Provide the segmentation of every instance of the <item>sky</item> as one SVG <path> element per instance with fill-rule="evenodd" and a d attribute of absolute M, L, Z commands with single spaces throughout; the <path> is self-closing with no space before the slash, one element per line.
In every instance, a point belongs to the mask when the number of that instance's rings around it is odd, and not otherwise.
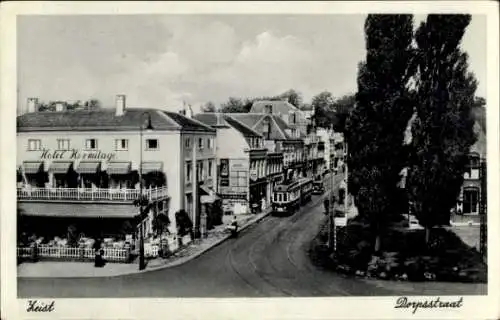
<path fill-rule="evenodd" d="M 326 90 L 339 97 L 356 91 L 357 65 L 365 56 L 365 48 L 363 26 L 366 15 L 263 15 L 106 15 L 26 16 L 18 17 L 18 81 L 20 108 L 24 108 L 27 97 L 37 97 L 40 101 L 59 100 L 68 101 L 98 99 L 106 106 L 113 106 L 116 94 L 126 94 L 128 107 L 150 107 L 173 111 L 181 109 L 184 102 L 192 105 L 195 112 L 202 104 L 211 101 L 218 105 L 231 97 L 252 97 L 276 95 L 293 88 L 302 94 L 306 103 L 315 95 Z M 476 94 L 486 98 L 486 16 L 477 15 L 472 17 L 461 46 L 469 55 L 470 70 L 474 72 L 479 82 Z M 415 16 L 416 26 L 426 15 Z"/>

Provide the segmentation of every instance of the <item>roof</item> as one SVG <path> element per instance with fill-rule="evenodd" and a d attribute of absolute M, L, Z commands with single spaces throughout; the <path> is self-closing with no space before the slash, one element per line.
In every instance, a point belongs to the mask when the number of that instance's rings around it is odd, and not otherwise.
<path fill-rule="evenodd" d="M 163 111 L 163 113 L 176 122 L 182 129 L 182 131 L 214 131 L 216 130 L 202 122 L 192 118 L 185 117 L 185 116 L 178 113 L 166 111 Z"/>
<path fill-rule="evenodd" d="M 267 118 L 271 123 L 270 140 L 289 140 L 293 139 L 286 133 L 286 130 L 291 128 L 286 124 L 286 122 L 276 115 L 271 115 L 264 113 L 232 113 L 227 115 L 234 118 L 250 127 L 261 134 L 263 134 L 263 127 L 260 125 L 263 124 L 263 120 Z"/>
<path fill-rule="evenodd" d="M 262 100 L 258 101 L 255 101 L 252 106 L 250 110 L 250 113 L 264 113 L 265 111 L 265 106 L 268 105 L 272 105 L 272 113 L 274 114 L 281 113 L 286 114 L 290 111 L 299 111 L 299 109 L 294 106 L 287 101 L 279 100 Z"/>
<path fill-rule="evenodd" d="M 224 120 L 231 126 L 235 129 L 239 131 L 243 136 L 248 137 L 262 137 L 262 135 L 248 126 L 234 118 L 230 116 L 224 116 Z"/>
<path fill-rule="evenodd" d="M 177 113 L 147 108 L 127 108 L 122 116 L 116 116 L 114 108 L 103 108 L 96 110 L 76 110 L 57 112 L 47 111 L 43 112 L 27 113 L 17 117 L 17 132 L 46 131 L 66 131 L 70 130 L 75 131 L 121 131 L 138 130 L 140 124 L 146 121 L 144 113 L 146 112 L 150 114 L 152 127 L 156 130 L 191 131 L 200 131 L 211 132 L 216 130 L 198 121 L 186 117 Z"/>
<path fill-rule="evenodd" d="M 194 115 L 194 119 L 212 127 L 221 126 L 228 126 L 228 123 L 225 121 L 222 113 L 201 113 Z"/>
<path fill-rule="evenodd" d="M 137 208 L 130 204 L 106 204 L 84 203 L 69 203 L 31 202 L 19 202 L 18 204 L 22 211 L 23 215 L 36 216 L 63 217 L 90 218 L 102 217 L 103 218 L 132 218 L 138 214 Z"/>

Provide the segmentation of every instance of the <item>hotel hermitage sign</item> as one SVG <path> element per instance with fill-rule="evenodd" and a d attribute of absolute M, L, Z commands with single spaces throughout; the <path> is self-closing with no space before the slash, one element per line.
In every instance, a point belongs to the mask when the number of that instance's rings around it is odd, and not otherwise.
<path fill-rule="evenodd" d="M 66 150 L 59 150 L 43 149 L 41 152 L 40 159 L 45 160 L 102 160 L 108 162 L 114 160 L 116 157 L 116 153 L 113 152 L 107 153 L 100 150 L 80 150 L 76 149 Z"/>

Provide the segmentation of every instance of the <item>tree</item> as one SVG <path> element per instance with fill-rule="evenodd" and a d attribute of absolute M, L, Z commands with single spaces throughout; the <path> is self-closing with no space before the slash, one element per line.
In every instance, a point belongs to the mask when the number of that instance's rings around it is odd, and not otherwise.
<path fill-rule="evenodd" d="M 168 232 L 168 228 L 170 224 L 170 220 L 166 214 L 159 214 L 157 215 L 156 215 L 152 222 L 152 227 L 157 236 L 163 235 L 164 231 Z"/>
<path fill-rule="evenodd" d="M 98 109 L 102 107 L 101 104 L 102 103 L 98 100 L 93 98 L 84 103 L 85 110 L 86 109 L 90 110 L 94 109 Z"/>
<path fill-rule="evenodd" d="M 213 113 L 217 111 L 215 106 L 213 102 L 210 101 L 206 103 L 201 107 L 201 111 L 205 113 Z"/>
<path fill-rule="evenodd" d="M 375 235 L 374 244 L 375 253 L 380 250 L 381 236 L 390 222 L 396 214 L 399 175 L 405 164 L 406 159 L 403 146 L 404 131 L 412 114 L 412 102 L 408 86 L 409 80 L 413 73 L 412 62 L 414 52 L 412 48 L 413 26 L 411 15 L 368 15 L 365 24 L 365 35 L 367 54 L 365 62 L 359 64 L 358 77 L 358 91 L 355 97 L 356 105 L 350 116 L 345 134 L 348 145 L 349 189 L 355 198 L 359 212 L 370 224 Z"/>
<path fill-rule="evenodd" d="M 413 209 L 420 224 L 426 228 L 426 243 L 429 242 L 431 227 L 449 224 L 450 209 L 455 206 L 463 180 L 463 175 L 469 151 L 476 138 L 473 129 L 474 121 L 471 109 L 474 104 L 474 96 L 477 85 L 474 75 L 468 72 L 467 55 L 459 49 L 460 42 L 471 19 L 470 15 L 429 15 L 426 21 L 421 24 L 416 34 L 416 41 L 418 48 L 418 68 L 419 78 L 417 84 L 417 116 L 412 129 L 412 153 L 408 178 L 409 196 L 415 205 Z"/>
<path fill-rule="evenodd" d="M 102 107 L 102 105 L 100 101 L 96 99 L 89 99 L 83 103 L 79 100 L 76 101 L 71 103 L 72 102 L 62 101 L 51 101 L 44 103 L 45 102 L 40 103 L 39 108 L 38 106 L 38 111 L 55 111 L 56 109 L 56 105 L 57 103 L 61 103 L 65 105 L 66 110 L 73 110 L 82 109 L 93 110 L 98 109 Z"/>
<path fill-rule="evenodd" d="M 241 99 L 233 97 L 230 97 L 227 102 L 222 104 L 221 107 L 221 112 L 228 113 L 244 113 L 249 112 L 251 105 L 248 108 L 248 104 L 244 103 Z"/>
<path fill-rule="evenodd" d="M 317 127 L 326 128 L 330 128 L 334 121 L 334 115 L 333 106 L 334 100 L 332 95 L 329 91 L 324 91 L 313 97 L 311 105 L 314 110 L 314 119 Z"/>
<path fill-rule="evenodd" d="M 349 116 L 355 105 L 356 99 L 354 94 L 349 94 L 351 95 L 346 95 L 334 101 L 332 108 L 334 112 L 334 120 L 333 122 L 334 130 L 338 132 L 344 132 L 346 127 L 346 123 Z"/>
<path fill-rule="evenodd" d="M 291 104 L 298 108 L 300 108 L 302 104 L 302 96 L 300 93 L 293 89 L 290 89 L 278 96 L 281 99 L 285 99 Z"/>

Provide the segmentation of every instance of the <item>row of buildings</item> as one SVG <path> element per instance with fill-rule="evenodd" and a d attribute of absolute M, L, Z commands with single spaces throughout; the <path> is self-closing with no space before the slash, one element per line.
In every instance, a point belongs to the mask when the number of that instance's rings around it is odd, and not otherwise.
<path fill-rule="evenodd" d="M 263 207 L 269 206 L 273 187 L 285 180 L 301 176 L 315 178 L 326 170 L 341 167 L 344 155 L 343 138 L 331 130 L 316 128 L 311 112 L 302 111 L 285 101 L 256 101 L 248 114 L 204 113 L 194 115 L 188 106 L 179 112 L 127 107 L 125 95 L 118 95 L 115 107 L 90 110 L 66 110 L 65 104 L 58 104 L 55 111 L 38 111 L 37 99 L 29 98 L 25 112 L 17 117 L 17 188 L 18 212 L 30 221 L 27 232 L 66 234 L 68 224 L 77 225 L 78 232 L 88 235 L 98 230 L 101 236 L 119 233 L 121 225 L 141 226 L 147 236 L 154 233 L 154 219 L 160 215 L 168 216 L 170 222 L 169 231 L 173 234 L 177 232 L 178 212 L 185 209 L 194 224 L 194 228 L 202 233 L 210 226 L 210 213 L 218 207 L 231 212 L 248 212 L 253 204 Z M 138 208 L 132 204 L 142 194 L 152 206 L 145 218 L 137 220 Z"/>

